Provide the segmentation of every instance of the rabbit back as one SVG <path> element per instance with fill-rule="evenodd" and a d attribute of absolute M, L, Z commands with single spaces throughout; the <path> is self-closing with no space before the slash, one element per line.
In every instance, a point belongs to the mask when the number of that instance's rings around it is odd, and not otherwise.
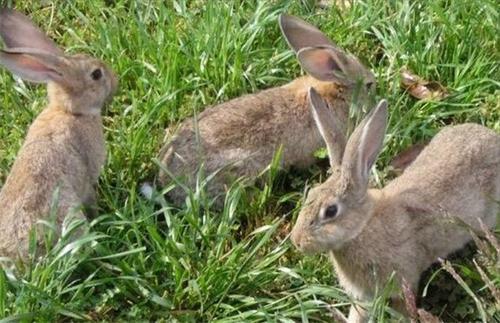
<path fill-rule="evenodd" d="M 205 110 L 197 117 L 195 126 L 193 117 L 185 121 L 164 149 L 160 157 L 161 163 L 174 175 L 184 175 L 189 185 L 201 164 L 203 164 L 205 176 L 222 169 L 231 171 L 222 171 L 210 185 L 209 190 L 219 192 L 231 180 L 242 176 L 253 177 L 268 166 L 278 148 L 282 145 L 282 167 L 292 166 L 305 167 L 314 162 L 313 153 L 323 145 L 321 137 L 313 122 L 306 99 L 307 82 L 319 82 L 305 76 L 304 80 L 299 79 L 286 86 L 279 87 L 240 97 Z M 325 97 L 330 100 L 332 108 L 344 125 L 348 115 L 348 105 L 333 83 L 327 83 Z M 159 183 L 166 184 L 169 180 L 168 175 L 161 171 Z M 185 194 L 179 192 L 181 198 Z"/>

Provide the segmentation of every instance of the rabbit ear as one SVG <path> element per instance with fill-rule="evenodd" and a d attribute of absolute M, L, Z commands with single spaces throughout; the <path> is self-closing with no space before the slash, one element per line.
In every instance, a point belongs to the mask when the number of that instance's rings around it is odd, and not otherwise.
<path fill-rule="evenodd" d="M 347 86 L 355 84 L 360 80 L 365 84 L 373 84 L 375 81 L 373 74 L 359 62 L 357 58 L 335 47 L 316 47 L 314 48 L 303 48 L 297 54 L 299 61 L 306 72 L 318 80 L 337 82 Z"/>
<path fill-rule="evenodd" d="M 28 48 L 14 48 L 8 49 L 0 50 L 0 63 L 10 71 L 23 79 L 34 82 L 41 83 L 45 83 L 50 81 L 61 82 L 63 81 L 63 74 L 62 72 L 64 64 L 61 58 L 52 54 Z"/>
<path fill-rule="evenodd" d="M 314 26 L 296 17 L 285 14 L 280 14 L 279 21 L 280 28 L 290 47 L 296 52 L 306 47 L 329 46 L 336 46 L 330 39 Z"/>
<path fill-rule="evenodd" d="M 347 182 L 351 182 L 349 186 L 354 190 L 354 194 L 358 196 L 364 196 L 367 189 L 370 170 L 374 163 L 382 147 L 384 137 L 386 128 L 388 112 L 387 111 L 387 100 L 381 100 L 378 104 L 355 130 L 349 139 L 346 148 L 342 163 L 342 176 L 347 178 Z"/>
<path fill-rule="evenodd" d="M 319 131 L 325 142 L 327 147 L 330 163 L 332 169 L 338 169 L 340 167 L 345 146 L 345 137 L 334 114 L 328 107 L 325 101 L 321 97 L 315 89 L 311 87 L 309 90 L 309 100 L 312 112 L 313 118 Z"/>
<path fill-rule="evenodd" d="M 52 40 L 46 36 L 44 32 L 34 25 L 28 17 L 14 10 L 6 8 L 2 8 L 0 11 L 0 36 L 4 41 L 6 46 L 10 48 L 34 48 L 42 50 L 52 54 L 61 55 L 64 53 L 60 50 Z"/>

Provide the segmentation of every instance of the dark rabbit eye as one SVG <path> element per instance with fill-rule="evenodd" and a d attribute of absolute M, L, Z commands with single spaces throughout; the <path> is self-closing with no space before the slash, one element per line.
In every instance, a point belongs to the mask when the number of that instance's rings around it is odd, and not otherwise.
<path fill-rule="evenodd" d="M 336 217 L 338 213 L 338 206 L 335 204 L 331 204 L 333 205 L 329 205 L 323 212 L 323 219 L 328 220 L 332 219 Z"/>
<path fill-rule="evenodd" d="M 95 69 L 91 74 L 92 79 L 97 81 L 97 80 L 101 79 L 102 75 L 102 73 L 101 69 Z"/>

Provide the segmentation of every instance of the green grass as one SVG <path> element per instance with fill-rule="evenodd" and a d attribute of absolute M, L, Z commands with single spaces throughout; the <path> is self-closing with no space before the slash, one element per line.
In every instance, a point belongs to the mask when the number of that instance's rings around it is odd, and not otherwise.
<path fill-rule="evenodd" d="M 16 271 L 0 270 L 0 316 L 7 321 L 123 320 L 196 321 L 327 321 L 331 319 L 331 306 L 346 310 L 350 300 L 338 285 L 327 256 L 305 257 L 295 251 L 287 237 L 299 210 L 305 183 L 324 180 L 325 169 L 318 166 L 302 173 L 276 173 L 276 166 L 263 173 L 263 187 L 244 187 L 238 181 L 227 194 L 225 210 L 216 212 L 204 196 L 202 188 L 193 193 L 185 208 L 176 209 L 163 202 L 161 207 L 139 197 L 139 183 L 153 178 L 159 168 L 154 160 L 164 138 L 164 130 L 205 107 L 243 94 L 286 83 L 302 72 L 279 32 L 277 17 L 282 11 L 297 15 L 317 25 L 337 43 L 359 57 L 375 72 L 378 82 L 378 96 L 387 98 L 390 104 L 390 126 L 376 172 L 377 185 L 387 182 L 387 165 L 394 155 L 413 143 L 430 138 L 444 125 L 463 122 L 478 122 L 500 132 L 499 15 L 496 0 L 442 1 L 405 1 L 361 0 L 348 10 L 341 12 L 335 7 L 321 11 L 310 1 L 78 1 L 19 2 L 19 9 L 28 14 L 60 44 L 71 53 L 83 51 L 100 57 L 109 62 L 120 77 L 120 91 L 104 115 L 108 157 L 98 188 L 100 215 L 92 221 L 89 234 L 72 243 L 65 237 L 48 243 L 53 246 L 47 256 L 18 266 Z M 422 306 L 447 320 L 472 321 L 484 318 L 499 320 L 500 305 L 484 282 L 489 280 L 500 289 L 499 256 L 486 245 L 476 257 L 488 280 L 483 279 L 471 256 L 454 258 L 451 263 L 464 280 L 462 285 L 438 267 L 424 277 Z M 1 107 L 0 112 L 0 182 L 4 182 L 29 125 L 45 104 L 45 88 L 16 82 L 3 68 L 0 72 Z M 425 79 L 438 81 L 450 90 L 451 96 L 440 102 L 417 102 L 399 87 L 399 72 L 404 66 Z M 383 291 L 374 306 L 374 315 L 380 319 L 391 317 Z"/>

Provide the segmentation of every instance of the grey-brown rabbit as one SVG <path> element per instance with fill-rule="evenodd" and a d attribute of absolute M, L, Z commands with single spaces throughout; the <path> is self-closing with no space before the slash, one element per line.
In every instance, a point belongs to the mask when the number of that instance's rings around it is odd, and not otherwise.
<path fill-rule="evenodd" d="M 207 176 L 221 169 L 208 186 L 208 194 L 213 197 L 223 193 L 230 180 L 243 176 L 252 178 L 257 175 L 270 164 L 277 149 L 282 145 L 282 167 L 306 167 L 314 162 L 313 152 L 323 145 L 320 134 L 315 128 L 307 103 L 307 89 L 313 85 L 328 103 L 339 121 L 339 127 L 345 127 L 351 100 L 356 85 L 360 84 L 361 101 L 367 98 L 375 84 L 374 75 L 354 57 L 341 50 L 315 27 L 295 17 L 283 15 L 280 18 L 280 27 L 288 42 L 296 53 L 301 64 L 309 75 L 297 79 L 286 85 L 247 95 L 207 109 L 200 114 L 196 120 L 191 118 L 183 122 L 175 135 L 160 152 L 161 164 L 175 176 L 183 178 L 188 187 L 193 188 L 200 165 L 204 165 L 204 172 Z M 177 205 L 184 201 L 185 193 L 183 189 L 178 188 L 168 193 Z M 160 170 L 159 182 L 164 185 L 171 181 L 170 175 Z"/>
<path fill-rule="evenodd" d="M 333 174 L 322 184 L 310 190 L 291 234 L 294 245 L 303 252 L 329 252 L 341 285 L 358 301 L 371 301 L 377 286 L 382 287 L 394 270 L 396 274 L 396 281 L 400 283 L 402 278 L 407 280 L 415 293 L 417 288 L 421 273 L 440 257 L 444 257 L 462 247 L 471 239 L 469 229 L 480 230 L 480 220 L 490 228 L 494 227 L 500 210 L 500 136 L 488 128 L 475 124 L 466 124 L 444 127 L 423 150 L 414 162 L 399 176 L 382 189 L 368 189 L 368 178 L 370 170 L 382 146 L 387 122 L 387 104 L 384 100 L 374 109 L 355 130 L 345 146 L 339 143 L 345 142 L 343 132 L 337 127 L 335 118 L 315 91 L 311 89 L 310 98 L 315 120 L 324 135 L 330 157 Z M 349 316 L 349 322 L 364 322 L 368 319 L 366 310 L 359 306 L 352 305 Z M 394 293 L 394 308 L 403 309 L 402 301 Z"/>
<path fill-rule="evenodd" d="M 0 35 L 8 47 L 0 51 L 0 64 L 23 79 L 39 83 L 47 83 L 48 95 L 48 105 L 33 122 L 0 194 L 0 256 L 23 257 L 27 256 L 29 231 L 33 228 L 37 221 L 48 216 L 54 194 L 58 189 L 57 210 L 57 220 L 59 227 L 67 213 L 73 213 L 77 217 L 84 217 L 81 206 L 92 206 L 95 201 L 94 186 L 97 182 L 100 171 L 105 161 L 105 148 L 101 115 L 101 109 L 105 103 L 110 100 L 117 87 L 117 79 L 111 70 L 100 60 L 81 54 L 69 56 L 64 54 L 55 44 L 24 15 L 13 10 L 4 8 L 0 12 Z"/>

